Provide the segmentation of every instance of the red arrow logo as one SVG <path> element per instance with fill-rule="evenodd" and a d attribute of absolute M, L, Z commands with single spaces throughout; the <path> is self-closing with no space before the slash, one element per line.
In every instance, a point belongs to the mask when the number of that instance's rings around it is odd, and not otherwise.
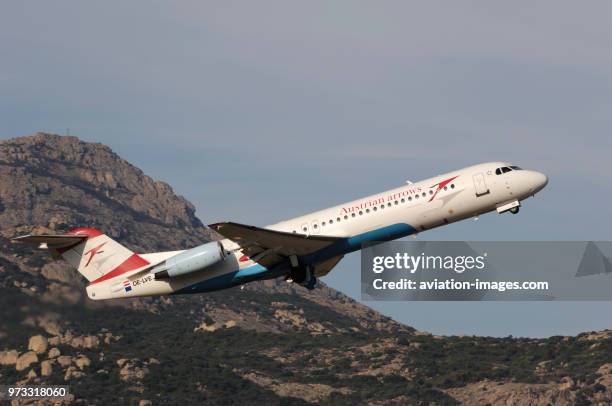
<path fill-rule="evenodd" d="M 440 190 L 446 186 L 452 181 L 458 177 L 459 175 L 450 178 L 436 184 L 433 185 L 429 188 L 432 188 L 437 186 L 437 188 L 435 192 L 432 196 L 428 202 L 431 202 L 435 197 Z"/>
<path fill-rule="evenodd" d="M 85 255 L 89 255 L 90 253 L 90 256 L 86 264 L 85 263 L 85 267 L 87 267 L 93 258 L 96 254 L 102 253 L 105 251 L 100 251 L 100 248 L 106 244 L 108 242 L 105 242 L 89 250 Z"/>

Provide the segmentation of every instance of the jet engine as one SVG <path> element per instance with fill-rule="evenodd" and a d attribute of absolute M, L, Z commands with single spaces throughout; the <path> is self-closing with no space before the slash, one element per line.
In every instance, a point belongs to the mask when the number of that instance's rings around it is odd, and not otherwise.
<path fill-rule="evenodd" d="M 156 279 L 160 279 L 171 278 L 202 270 L 219 262 L 225 258 L 225 252 L 220 242 L 214 241 L 196 247 L 176 255 L 168 259 L 162 264 L 157 266 L 153 271 Z"/>

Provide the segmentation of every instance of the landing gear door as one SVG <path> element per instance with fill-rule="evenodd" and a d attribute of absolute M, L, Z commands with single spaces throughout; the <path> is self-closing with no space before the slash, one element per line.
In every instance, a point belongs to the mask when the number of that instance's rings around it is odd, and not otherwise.
<path fill-rule="evenodd" d="M 473 175 L 473 177 L 474 187 L 476 196 L 481 196 L 489 193 L 489 189 L 486 183 L 485 178 L 483 173 L 477 173 Z"/>

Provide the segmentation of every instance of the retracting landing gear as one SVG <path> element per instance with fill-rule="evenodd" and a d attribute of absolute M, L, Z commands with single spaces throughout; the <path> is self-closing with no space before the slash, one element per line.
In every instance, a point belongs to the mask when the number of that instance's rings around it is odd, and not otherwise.
<path fill-rule="evenodd" d="M 315 276 L 313 267 L 309 265 L 299 265 L 296 257 L 290 257 L 292 267 L 290 273 L 286 276 L 285 280 L 290 283 L 294 282 L 299 284 L 305 287 L 309 290 L 315 289 L 317 283 L 317 279 Z"/>
<path fill-rule="evenodd" d="M 519 211 L 521 203 L 517 200 L 513 201 L 499 205 L 496 209 L 498 213 L 510 212 L 513 214 L 517 214 Z"/>
<path fill-rule="evenodd" d="M 317 285 L 317 279 L 314 273 L 314 269 L 310 267 L 308 267 L 306 272 L 307 276 L 305 282 L 301 285 L 307 288 L 309 290 L 313 290 Z"/>

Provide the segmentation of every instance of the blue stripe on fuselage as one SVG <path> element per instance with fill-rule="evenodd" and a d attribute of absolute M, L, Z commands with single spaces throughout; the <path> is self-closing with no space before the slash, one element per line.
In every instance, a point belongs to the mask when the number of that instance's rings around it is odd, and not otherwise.
<path fill-rule="evenodd" d="M 324 261 L 339 255 L 343 255 L 355 251 L 360 250 L 363 244 L 369 242 L 389 241 L 417 233 L 416 229 L 405 223 L 398 223 L 370 231 L 340 240 L 312 254 L 300 258 L 302 263 L 312 264 Z"/>
<path fill-rule="evenodd" d="M 313 264 L 324 261 L 331 258 L 359 250 L 363 244 L 368 242 L 387 241 L 407 236 L 418 232 L 411 226 L 404 223 L 399 223 L 377 229 L 347 238 L 340 239 L 332 244 L 312 254 L 300 258 L 300 262 L 306 264 Z M 258 264 L 256 264 L 240 270 L 226 273 L 191 285 L 174 292 L 174 294 L 182 294 L 208 292 L 227 288 L 255 280 L 279 276 L 275 275 L 281 267 L 276 267 L 276 272 Z"/>

